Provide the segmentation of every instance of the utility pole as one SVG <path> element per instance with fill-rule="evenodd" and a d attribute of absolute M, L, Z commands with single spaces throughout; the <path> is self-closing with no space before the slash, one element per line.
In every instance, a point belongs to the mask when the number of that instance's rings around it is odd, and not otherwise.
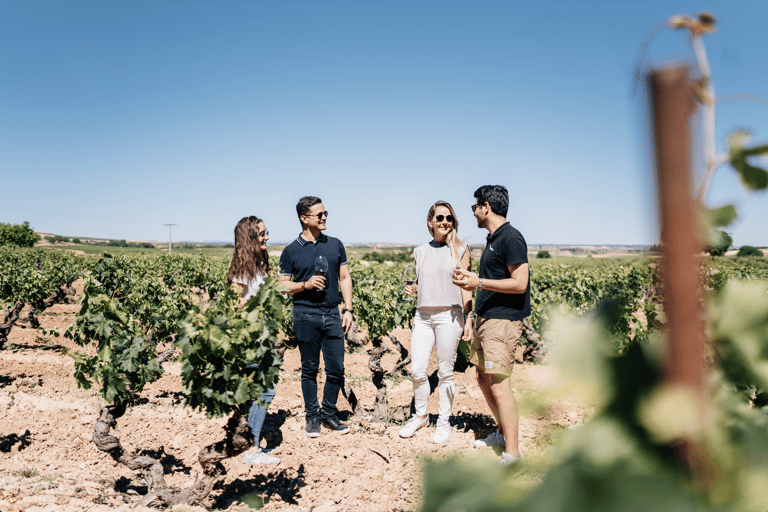
<path fill-rule="evenodd" d="M 172 225 L 178 225 L 174 223 L 174 224 L 167 223 L 163 225 L 165 225 L 169 227 L 169 256 L 172 252 L 172 239 L 171 235 L 172 231 Z"/>

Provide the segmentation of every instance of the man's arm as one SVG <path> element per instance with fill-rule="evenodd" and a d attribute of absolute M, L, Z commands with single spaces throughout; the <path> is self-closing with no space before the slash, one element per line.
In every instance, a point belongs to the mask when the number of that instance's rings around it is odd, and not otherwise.
<path fill-rule="evenodd" d="M 340 266 L 339 271 L 339 286 L 344 302 L 344 309 L 352 310 L 353 306 L 353 287 L 352 280 L 348 265 L 345 264 Z M 345 334 L 348 332 L 352 325 L 353 321 L 353 314 L 349 311 L 345 311 L 342 316 L 342 324 Z"/>
<path fill-rule="evenodd" d="M 461 339 L 465 341 L 471 341 L 474 327 L 474 319 L 472 311 L 472 292 L 463 288 L 462 287 L 461 292 L 463 312 L 466 316 L 464 328 Z M 461 268 L 466 270 L 470 269 L 471 264 L 469 247 L 466 248 L 461 260 Z"/>
<path fill-rule="evenodd" d="M 298 281 L 296 282 L 292 281 L 293 266 L 291 254 L 286 247 L 281 255 L 280 262 L 280 272 L 278 282 L 286 289 L 281 292 L 289 294 L 293 294 L 310 289 L 323 289 L 325 286 L 325 277 L 317 275 L 313 276 L 307 281 L 302 282 Z"/>
<path fill-rule="evenodd" d="M 520 294 L 525 293 L 528 285 L 529 271 L 529 267 L 528 263 L 522 263 L 508 266 L 511 276 L 510 278 L 495 280 L 487 279 L 483 278 L 483 289 L 494 292 L 513 294 Z M 463 289 L 471 291 L 477 288 L 479 281 L 479 276 L 476 274 L 467 270 L 461 269 L 455 271 L 453 281 L 452 282 Z"/>
<path fill-rule="evenodd" d="M 325 277 L 317 275 L 311 277 L 308 281 L 296 282 L 292 281 L 292 276 L 288 275 L 284 275 L 280 274 L 278 282 L 287 289 L 282 293 L 293 294 L 306 290 L 315 288 L 316 289 L 323 289 L 325 286 Z"/>

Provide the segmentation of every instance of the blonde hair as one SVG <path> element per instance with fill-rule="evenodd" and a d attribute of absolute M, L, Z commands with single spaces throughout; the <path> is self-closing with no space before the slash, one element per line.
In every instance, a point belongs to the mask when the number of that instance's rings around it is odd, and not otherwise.
<path fill-rule="evenodd" d="M 459 253 L 462 243 L 458 236 L 458 228 L 459 222 L 455 212 L 450 203 L 443 201 L 437 201 L 429 208 L 427 219 L 427 224 L 428 230 L 434 238 L 434 233 L 428 222 L 434 218 L 436 208 L 442 206 L 448 209 L 453 219 L 453 229 L 448 234 L 446 238 L 446 243 L 450 250 L 456 266 L 460 266 L 461 257 Z"/>

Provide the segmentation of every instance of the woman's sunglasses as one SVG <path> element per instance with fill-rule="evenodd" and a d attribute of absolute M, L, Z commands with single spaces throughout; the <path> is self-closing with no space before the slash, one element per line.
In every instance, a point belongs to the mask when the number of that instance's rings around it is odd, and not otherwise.
<path fill-rule="evenodd" d="M 444 216 L 442 215 L 436 215 L 434 218 L 436 222 L 442 222 L 446 220 L 451 223 L 453 223 L 455 218 L 451 215 Z"/>

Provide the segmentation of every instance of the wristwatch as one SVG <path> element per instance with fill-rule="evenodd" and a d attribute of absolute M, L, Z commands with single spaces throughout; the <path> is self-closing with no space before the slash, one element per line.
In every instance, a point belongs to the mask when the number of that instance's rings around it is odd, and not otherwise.
<path fill-rule="evenodd" d="M 353 315 L 354 313 L 353 309 L 349 308 L 348 309 L 344 309 L 342 310 L 342 314 L 348 312 L 352 313 Z"/>
<path fill-rule="evenodd" d="M 477 291 L 482 291 L 483 289 L 483 279 L 481 278 L 479 278 L 479 281 L 477 287 L 476 286 Z"/>

